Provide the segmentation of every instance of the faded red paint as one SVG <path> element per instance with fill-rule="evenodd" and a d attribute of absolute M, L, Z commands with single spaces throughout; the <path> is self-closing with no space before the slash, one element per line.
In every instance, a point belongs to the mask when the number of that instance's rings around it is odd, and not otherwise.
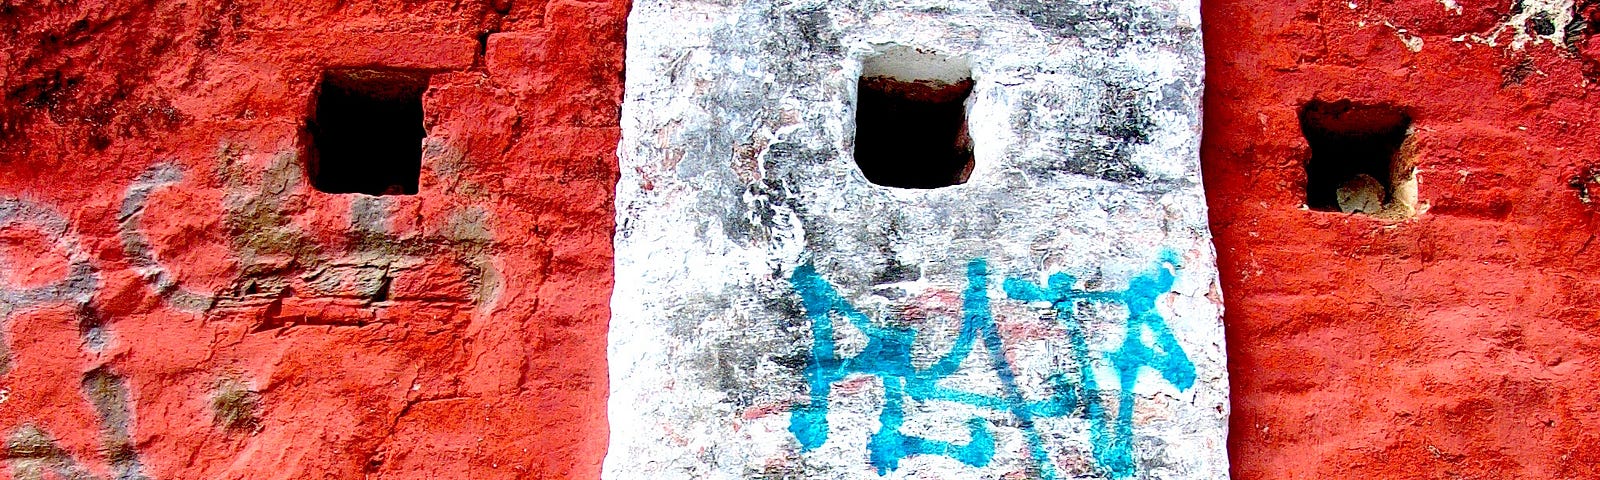
<path fill-rule="evenodd" d="M 1488 32 L 1510 12 L 1510 1 L 1457 0 L 1461 13 L 1449 12 L 1439 0 L 1346 1 L 1219 0 L 1204 3 L 1208 62 L 1203 165 L 1226 302 L 1233 407 L 1229 446 L 1236 479 L 1353 478 L 1600 478 L 1600 415 L 1595 409 L 1600 357 L 1600 259 L 1592 242 L 1600 229 L 1600 204 L 1583 202 L 1572 180 L 1600 162 L 1599 86 L 1588 56 L 1594 30 L 1580 32 L 1577 54 L 1547 43 L 1516 51 L 1452 38 Z M 1312 98 L 1399 105 L 1412 116 L 1422 201 L 1432 207 L 1409 221 L 1303 210 L 1307 147 L 1295 115 Z M 1395 27 L 1424 39 L 1421 52 L 1408 51 Z"/>
<path fill-rule="evenodd" d="M 0 7 L 0 65 L 5 69 L 0 116 L 0 199 L 50 210 L 71 226 L 64 236 L 28 221 L 0 222 L 0 284 L 10 288 L 47 286 L 71 275 L 72 249 L 78 247 L 99 278 L 87 305 L 55 300 L 18 309 L 3 324 L 11 370 L 0 377 L 0 438 L 32 424 L 65 452 L 12 448 L 2 472 L 35 458 L 67 458 L 103 477 L 117 468 L 113 433 L 83 384 L 86 373 L 105 366 L 127 384 L 131 450 L 149 478 L 597 478 L 605 447 L 606 335 L 611 280 L 612 207 L 626 1 L 278 2 L 227 0 L 194 2 L 28 2 Z M 424 102 L 430 139 L 418 196 L 384 197 L 389 236 L 374 240 L 354 233 L 351 195 L 322 194 L 307 188 L 300 159 L 309 142 L 303 131 L 322 68 L 374 66 L 434 70 Z M 265 275 L 294 289 L 187 312 L 155 289 L 124 244 L 121 207 L 142 173 L 161 163 L 174 165 L 182 179 L 151 188 L 137 223 L 153 254 L 184 289 L 196 292 L 244 291 L 249 277 L 240 252 L 262 242 L 287 253 L 252 260 L 283 270 Z M 392 272 L 386 299 L 361 298 L 351 264 L 404 257 L 417 265 Z M 253 421 L 230 428 L 219 423 L 216 397 L 231 380 L 257 391 Z M 93 349 L 82 326 L 104 323 L 105 347 Z M 300 175 L 282 189 L 284 172 Z"/>

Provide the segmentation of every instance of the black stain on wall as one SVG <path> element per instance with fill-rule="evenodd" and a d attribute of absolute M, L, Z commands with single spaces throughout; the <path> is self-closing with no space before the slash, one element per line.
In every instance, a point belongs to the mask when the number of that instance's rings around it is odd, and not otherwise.
<path fill-rule="evenodd" d="M 1114 2 L 1091 0 L 1082 3 L 1078 0 L 991 0 L 988 5 L 996 12 L 1017 14 L 1041 31 L 1065 38 L 1075 38 L 1092 48 L 1114 48 L 1133 43 L 1142 43 L 1168 45 L 1193 45 L 1198 43 L 1187 41 L 1188 37 L 1197 33 L 1197 29 L 1179 20 L 1174 12 L 1160 11 L 1128 2 Z"/>
<path fill-rule="evenodd" d="M 1149 143 L 1154 125 L 1141 101 L 1139 92 L 1117 84 L 1105 85 L 1103 93 L 1095 103 L 1097 111 L 1093 125 L 1088 134 L 1069 135 L 1069 141 L 1072 145 L 1070 157 L 1064 171 L 1121 183 L 1149 181 L 1149 174 L 1133 160 L 1134 147 Z"/>

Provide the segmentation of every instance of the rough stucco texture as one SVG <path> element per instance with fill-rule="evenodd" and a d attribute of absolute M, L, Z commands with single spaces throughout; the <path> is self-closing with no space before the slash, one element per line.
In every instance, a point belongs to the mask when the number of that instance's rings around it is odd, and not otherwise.
<path fill-rule="evenodd" d="M 1226 478 L 1227 385 L 1216 278 L 1199 176 L 1199 102 L 1202 66 L 1198 3 L 1193 1 L 989 2 L 957 1 L 828 2 L 651 0 L 635 3 L 630 19 L 617 207 L 617 279 L 610 336 L 612 437 L 604 474 L 609 479 L 1106 478 Z M 954 80 L 969 66 L 974 87 L 964 107 L 977 161 L 966 183 L 934 189 L 891 189 L 869 183 L 852 157 L 858 78 L 877 70 L 904 80 Z"/>
<path fill-rule="evenodd" d="M 641 6 L 625 155 L 616 191 L 626 2 L 122 1 L 0 2 L 0 475 L 15 478 L 597 478 L 610 440 L 612 478 L 946 476 L 978 470 L 1004 478 L 1058 476 L 1220 477 L 1226 384 L 1232 388 L 1228 457 L 1234 478 L 1600 478 L 1594 401 L 1600 306 L 1594 238 L 1600 227 L 1600 151 L 1593 91 L 1600 80 L 1600 7 L 1587 0 L 1209 1 L 1171 11 L 1129 9 L 1139 2 L 649 2 Z M 904 401 L 904 427 L 880 436 L 889 366 L 931 367 L 930 357 L 873 366 L 832 387 L 826 408 L 813 404 L 814 301 L 836 323 L 840 358 L 859 356 L 870 339 L 853 321 L 883 326 L 871 339 L 909 340 L 906 351 L 943 352 L 984 298 L 1017 367 L 1017 389 L 1037 399 L 1060 379 L 1086 379 L 1070 335 L 1042 320 L 1058 316 L 1009 279 L 1047 285 L 1050 272 L 1074 274 L 1088 291 L 1120 291 L 1165 269 L 1178 285 L 1158 311 L 1197 372 L 1192 386 L 1144 367 L 1126 445 L 1091 432 L 1116 433 L 1117 408 L 1117 371 L 1100 359 L 1103 396 L 1042 413 L 1036 443 L 1013 412 L 975 396 L 965 406 Z M 943 192 L 889 192 L 867 185 L 849 161 L 849 104 L 862 61 L 888 41 L 969 57 L 977 85 L 969 108 L 979 164 L 968 184 Z M 415 196 L 360 197 L 315 193 L 305 181 L 306 122 L 322 68 L 377 66 L 430 71 L 421 191 Z M 1309 153 L 1296 113 L 1312 99 L 1386 105 L 1409 113 L 1420 213 L 1404 222 L 1302 209 Z M 1192 155 L 1199 63 L 1196 7 L 1205 23 L 1205 188 L 1227 310 L 1226 373 Z M 1008 391 L 983 340 L 975 341 L 952 385 L 982 394 Z M 615 218 L 621 278 L 612 375 L 639 385 L 609 385 L 606 352 Z M 1115 349 L 1122 305 L 1085 306 L 1097 353 Z M 825 428 L 795 428 L 794 411 L 836 412 Z M 1029 367 L 1047 358 L 1037 345 L 1053 345 L 1062 377 Z M 1143 72 L 1153 51 L 1176 59 L 1171 71 Z M 971 447 L 975 432 L 992 432 L 994 452 Z M 826 312 L 830 293 L 862 315 Z M 907 336 L 908 325 L 941 335 Z"/>
<path fill-rule="evenodd" d="M 14 478 L 595 478 L 606 446 L 604 345 L 611 281 L 612 208 L 626 2 L 267 2 L 241 0 L 188 2 L 7 2 L 0 6 L 0 95 L 0 317 L 4 339 L 0 378 L 0 435 L 7 451 L 0 471 Z M 433 72 L 423 100 L 427 130 L 419 195 L 374 197 L 319 193 L 307 184 L 305 127 L 322 68 L 389 67 Z"/>
<path fill-rule="evenodd" d="M 1597 199 L 1596 89 L 1600 18 L 1591 2 L 1424 0 L 1383 2 L 1226 0 L 1205 3 L 1208 72 L 1203 160 L 1224 290 L 1234 411 L 1229 446 L 1237 479 L 1330 478 L 1597 478 L 1600 461 L 1595 363 L 1600 360 L 1600 286 L 1594 238 L 1600 227 Z M 1304 161 L 1310 156 L 1295 113 L 1312 98 L 1395 105 L 1410 113 L 1420 200 L 1428 208 L 1409 222 L 1304 210 Z"/>

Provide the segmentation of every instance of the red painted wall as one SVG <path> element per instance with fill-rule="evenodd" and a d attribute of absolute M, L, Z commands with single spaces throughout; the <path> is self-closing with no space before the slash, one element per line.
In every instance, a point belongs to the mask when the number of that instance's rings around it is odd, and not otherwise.
<path fill-rule="evenodd" d="M 179 2 L 8 2 L 0 8 L 4 101 L 0 103 L 0 297 L 7 371 L 0 378 L 0 435 L 8 440 L 4 471 L 21 478 L 46 470 L 111 475 L 132 472 L 158 478 L 596 478 L 607 440 L 605 336 L 611 283 L 611 238 L 626 1 L 381 2 L 361 0 L 302 2 L 243 0 Z M 381 66 L 435 71 L 424 99 L 428 137 L 419 194 L 372 201 L 313 191 L 305 181 L 306 125 L 322 68 Z"/>
<path fill-rule="evenodd" d="M 1346 478 L 1600 478 L 1595 363 L 1600 360 L 1600 253 L 1593 244 L 1600 227 L 1600 205 L 1584 202 L 1578 184 L 1597 194 L 1592 168 L 1600 163 L 1600 113 L 1595 28 L 1578 25 L 1573 46 L 1538 44 L 1519 51 L 1459 37 L 1490 32 L 1511 12 L 1510 1 L 1457 0 L 1461 13 L 1450 12 L 1440 0 L 1345 1 L 1217 0 L 1203 4 L 1208 66 L 1203 166 L 1225 295 L 1233 405 L 1229 446 L 1235 475 L 1241 479 Z M 1296 120 L 1299 108 L 1312 98 L 1398 105 L 1412 116 L 1421 199 L 1432 208 L 1410 220 L 1400 222 L 1302 209 L 1308 148 Z M 1396 27 L 1424 40 L 1419 53 L 1406 48 Z"/>
<path fill-rule="evenodd" d="M 5 351 L 0 387 L 0 433 L 6 440 L 5 472 L 20 477 L 41 469 L 182 478 L 595 478 L 604 452 L 605 338 L 625 1 L 561 2 L 77 2 L 0 6 L 0 95 L 0 301 Z M 1204 4 L 1208 62 L 1204 166 L 1225 291 L 1234 405 L 1230 449 L 1238 478 L 1594 478 L 1600 458 L 1594 431 L 1600 260 L 1591 249 L 1600 213 L 1600 158 L 1593 91 L 1600 76 L 1600 42 L 1581 24 L 1571 45 L 1538 44 L 1521 51 L 1475 41 L 1505 20 L 1511 1 L 1461 1 L 1458 13 L 1436 0 L 1380 2 L 1217 0 Z M 425 101 L 429 139 L 420 194 L 371 203 L 313 191 L 304 183 L 305 124 L 322 68 L 373 66 L 435 70 Z M 1424 213 L 1404 222 L 1301 209 L 1307 148 L 1295 114 L 1312 98 L 1398 105 L 1411 115 Z M 1399 30 L 1424 42 L 1420 52 L 1408 50 Z M 377 278 L 389 284 L 380 300 L 369 291 Z"/>

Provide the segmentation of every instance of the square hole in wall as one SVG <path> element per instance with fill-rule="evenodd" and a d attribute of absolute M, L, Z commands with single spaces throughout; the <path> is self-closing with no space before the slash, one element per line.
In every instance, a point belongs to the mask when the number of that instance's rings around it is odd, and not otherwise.
<path fill-rule="evenodd" d="M 364 69 L 327 70 L 322 76 L 309 129 L 314 147 L 308 156 L 307 165 L 312 184 L 317 190 L 330 193 L 358 193 L 372 195 L 416 194 L 418 189 L 423 139 L 426 133 L 423 123 L 422 96 L 427 87 L 428 74 L 419 72 Z"/>
<path fill-rule="evenodd" d="M 1314 100 L 1303 107 L 1299 116 L 1302 131 L 1311 149 L 1311 156 L 1306 165 L 1306 205 L 1313 210 L 1353 213 L 1357 212 L 1383 217 L 1403 218 L 1414 213 L 1416 201 L 1416 184 L 1407 141 L 1412 118 L 1397 106 L 1357 104 L 1347 100 L 1331 101 Z"/>
<path fill-rule="evenodd" d="M 854 155 L 858 166 L 867 180 L 878 185 L 902 188 L 930 189 L 965 183 L 974 168 L 973 146 L 967 132 L 966 101 L 973 87 L 970 70 L 965 60 L 946 57 L 902 47 L 894 47 L 866 60 L 858 86 Z"/>

